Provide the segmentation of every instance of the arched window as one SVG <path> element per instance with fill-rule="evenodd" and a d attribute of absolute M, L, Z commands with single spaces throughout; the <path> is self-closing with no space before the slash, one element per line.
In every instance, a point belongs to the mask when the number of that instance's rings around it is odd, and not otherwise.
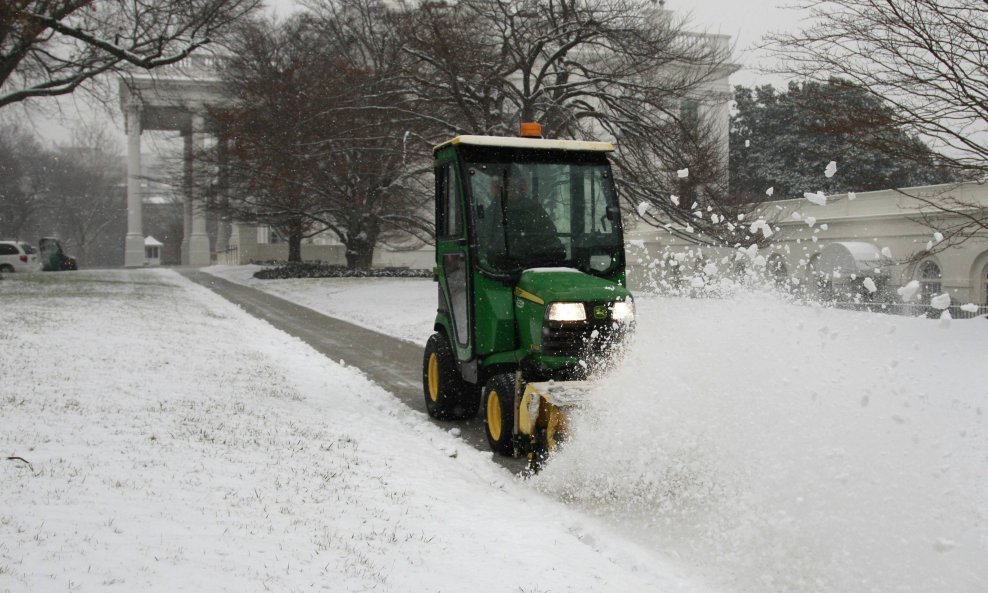
<path fill-rule="evenodd" d="M 919 270 L 919 280 L 921 284 L 921 303 L 929 303 L 932 298 L 942 292 L 942 274 L 939 266 L 933 260 L 928 260 L 921 263 Z"/>

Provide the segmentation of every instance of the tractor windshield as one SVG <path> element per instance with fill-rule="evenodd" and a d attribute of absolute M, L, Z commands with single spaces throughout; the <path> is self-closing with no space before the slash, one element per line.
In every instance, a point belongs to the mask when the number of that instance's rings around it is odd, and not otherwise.
<path fill-rule="evenodd" d="M 496 152 L 466 162 L 478 258 L 481 266 L 492 271 L 508 272 L 543 266 L 566 266 L 597 274 L 606 274 L 620 263 L 623 244 L 618 208 L 609 166 L 603 154 L 501 149 Z"/>

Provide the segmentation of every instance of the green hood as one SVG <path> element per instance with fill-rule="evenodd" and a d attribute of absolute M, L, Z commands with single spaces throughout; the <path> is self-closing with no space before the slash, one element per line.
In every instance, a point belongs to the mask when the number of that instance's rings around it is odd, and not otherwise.
<path fill-rule="evenodd" d="M 616 283 L 569 268 L 535 268 L 523 272 L 516 287 L 540 299 L 545 303 L 562 302 L 619 301 L 630 299 L 631 295 L 628 290 Z"/>

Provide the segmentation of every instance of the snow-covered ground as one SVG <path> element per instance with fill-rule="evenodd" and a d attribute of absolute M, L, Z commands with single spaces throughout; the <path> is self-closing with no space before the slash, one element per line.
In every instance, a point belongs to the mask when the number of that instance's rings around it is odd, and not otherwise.
<path fill-rule="evenodd" d="M 450 434 L 436 427 L 349 368 L 338 365 L 206 290 L 166 270 L 11 275 L 0 283 L 3 318 L 0 339 L 0 591 L 464 591 L 703 591 L 695 578 L 680 578 L 662 556 L 617 536 L 598 521 L 547 498 Z"/>
<path fill-rule="evenodd" d="M 607 521 L 644 547 L 669 554 L 728 591 L 988 591 L 988 412 L 988 321 L 983 319 L 945 321 L 850 312 L 793 304 L 769 292 L 742 292 L 729 299 L 639 298 L 637 343 L 619 369 L 598 385 L 599 404 L 575 419 L 575 437 L 531 485 Z M 368 326 L 421 343 L 431 330 L 436 286 L 427 280 L 381 281 L 385 289 L 374 296 L 373 280 L 257 281 L 249 268 L 210 268 L 213 273 L 266 290 L 331 315 L 338 310 Z M 399 294 L 402 310 L 390 308 Z"/>
<path fill-rule="evenodd" d="M 603 591 L 982 592 L 988 589 L 988 389 L 984 372 L 988 322 L 911 319 L 793 305 L 771 294 L 745 293 L 729 299 L 639 298 L 637 342 L 620 367 L 596 387 L 598 403 L 574 418 L 574 437 L 538 478 L 520 481 L 362 378 L 173 273 L 164 270 L 37 275 L 0 283 L 5 323 L 0 328 L 0 452 L 31 461 L 0 460 L 0 591 L 80 589 L 157 590 Z M 435 308 L 435 285 L 427 280 L 252 280 L 249 267 L 207 270 L 338 317 L 419 343 L 430 333 Z"/>

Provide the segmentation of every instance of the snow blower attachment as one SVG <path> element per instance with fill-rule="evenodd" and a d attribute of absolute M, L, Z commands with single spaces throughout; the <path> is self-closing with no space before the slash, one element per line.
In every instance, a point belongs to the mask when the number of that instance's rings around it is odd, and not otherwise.
<path fill-rule="evenodd" d="M 606 363 L 634 326 L 634 304 L 626 285 L 623 235 L 618 204 L 607 156 L 614 148 L 610 143 L 542 139 L 539 124 L 523 124 L 522 137 L 458 136 L 434 148 L 436 189 L 436 280 L 438 284 L 438 307 L 433 336 L 428 339 L 424 357 L 423 380 L 426 408 L 432 417 L 442 419 L 472 419 L 482 407 L 490 449 L 504 455 L 528 455 L 535 469 L 567 435 L 567 411 L 587 398 L 586 380 L 597 367 Z"/>

